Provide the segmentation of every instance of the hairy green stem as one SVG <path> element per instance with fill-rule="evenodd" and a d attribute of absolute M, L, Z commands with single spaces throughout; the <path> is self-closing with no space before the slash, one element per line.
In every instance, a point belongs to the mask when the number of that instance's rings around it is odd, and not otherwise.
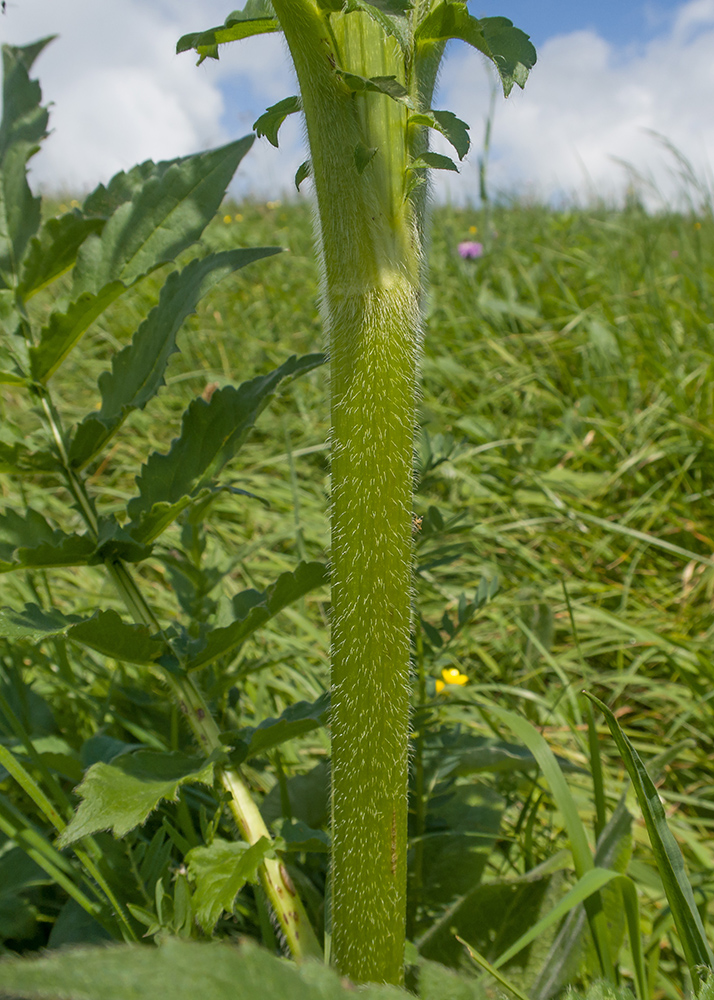
<path fill-rule="evenodd" d="M 410 84 L 404 53 L 366 13 L 325 15 L 313 0 L 273 0 L 297 70 L 310 147 L 317 202 L 323 285 L 323 310 L 331 362 L 332 469 L 332 946 L 338 970 L 356 981 L 402 982 L 403 975 L 406 903 L 407 760 L 408 755 L 413 431 L 420 332 L 421 217 L 405 190 L 411 143 L 407 107 L 382 93 L 350 93 L 340 75 L 341 68 L 367 78 L 394 76 L 404 87 Z M 360 171 L 360 153 L 377 150 Z"/>

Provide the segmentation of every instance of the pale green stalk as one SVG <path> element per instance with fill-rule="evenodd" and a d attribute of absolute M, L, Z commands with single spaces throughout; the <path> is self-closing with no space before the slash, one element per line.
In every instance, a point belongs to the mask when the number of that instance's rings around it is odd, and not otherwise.
<path fill-rule="evenodd" d="M 413 437 L 420 317 L 421 228 L 412 201 L 404 196 L 409 147 L 406 107 L 381 93 L 351 94 L 335 74 L 335 65 L 369 78 L 393 75 L 407 86 L 405 59 L 395 42 L 366 14 L 355 13 L 326 20 L 313 0 L 275 0 L 274 6 L 286 36 L 300 84 L 317 199 L 323 286 L 323 311 L 331 359 L 332 483 L 332 948 L 339 971 L 357 981 L 402 982 L 405 924 L 410 602 L 411 598 Z M 361 174 L 356 165 L 355 150 L 359 147 L 378 150 Z"/>

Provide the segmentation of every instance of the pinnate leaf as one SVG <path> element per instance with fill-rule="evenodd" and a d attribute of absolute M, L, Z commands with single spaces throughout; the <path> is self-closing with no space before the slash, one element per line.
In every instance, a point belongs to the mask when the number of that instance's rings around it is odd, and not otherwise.
<path fill-rule="evenodd" d="M 234 650 L 274 615 L 309 592 L 327 583 L 328 573 L 324 564 L 317 562 L 300 563 L 295 572 L 286 572 L 261 595 L 254 591 L 247 592 L 249 600 L 244 599 L 246 595 L 237 595 L 244 610 L 230 625 L 215 629 L 204 636 L 202 648 L 189 659 L 188 669 L 197 669 Z"/>
<path fill-rule="evenodd" d="M 39 343 L 30 349 L 30 361 L 33 377 L 39 381 L 46 381 L 57 369 L 94 320 L 127 289 L 121 281 L 114 281 L 102 288 L 98 294 L 85 293 L 69 304 L 65 310 L 56 310 L 51 313 L 48 325 L 42 329 Z"/>
<path fill-rule="evenodd" d="M 328 966 L 310 962 L 296 966 L 247 941 L 237 947 L 225 942 L 195 942 L 169 937 L 156 948 L 139 945 L 119 945 L 52 951 L 37 959 L 11 958 L 0 961 L 0 995 L 18 1000 L 107 1000 L 155 1000 L 159 997 L 169 997 L 173 1000 L 194 1000 L 198 997 L 214 1000 L 314 1000 L 348 1000 L 355 997 L 354 987 L 341 981 L 337 972 Z M 378 985 L 359 988 L 359 1000 L 408 1000 L 413 995 L 393 986 Z"/>
<path fill-rule="evenodd" d="M 300 375 L 322 364 L 325 356 L 315 353 L 298 359 L 295 355 L 268 375 L 258 377 L 235 388 L 229 385 L 215 392 L 208 402 L 201 398 L 193 400 L 184 414 L 180 437 L 174 440 L 168 454 L 152 453 L 137 479 L 140 494 L 129 502 L 128 513 L 133 522 L 126 528 L 137 541 L 147 542 L 156 537 L 202 488 L 209 486 L 212 479 L 239 450 L 258 416 L 282 380 Z"/>
<path fill-rule="evenodd" d="M 143 408 L 164 383 L 164 372 L 170 356 L 177 350 L 176 337 L 186 318 L 194 312 L 200 299 L 228 275 L 254 261 L 279 253 L 278 247 L 231 250 L 194 260 L 181 271 L 170 274 L 160 294 L 159 302 L 139 328 L 130 344 L 113 357 L 111 372 L 104 372 L 98 380 L 103 402 L 99 413 L 91 413 L 80 424 L 71 443 L 69 457 L 74 466 L 83 466 L 101 449 L 121 425 L 130 411 Z"/>
<path fill-rule="evenodd" d="M 235 898 L 245 883 L 257 881 L 257 871 L 266 856 L 274 847 L 268 837 L 262 837 L 253 845 L 238 841 L 230 842 L 217 837 L 210 846 L 193 848 L 184 856 L 190 880 L 196 884 L 192 900 L 198 922 L 206 933 L 211 933 L 222 913 L 232 913 Z"/>
<path fill-rule="evenodd" d="M 523 90 L 530 70 L 535 65 L 537 57 L 536 50 L 525 33 L 515 27 L 510 20 L 504 17 L 488 17 L 480 19 L 480 23 L 493 60 L 501 78 L 505 96 L 509 94 L 515 82 Z"/>
<path fill-rule="evenodd" d="M 82 800 L 73 818 L 59 838 L 58 845 L 63 848 L 83 837 L 101 830 L 111 830 L 115 837 L 121 837 L 136 827 L 142 825 L 163 800 L 177 801 L 180 786 L 192 783 L 212 785 L 217 755 L 206 758 L 193 757 L 180 752 L 161 752 L 142 750 L 115 758 L 111 764 L 99 762 L 91 766 L 76 791 Z"/>

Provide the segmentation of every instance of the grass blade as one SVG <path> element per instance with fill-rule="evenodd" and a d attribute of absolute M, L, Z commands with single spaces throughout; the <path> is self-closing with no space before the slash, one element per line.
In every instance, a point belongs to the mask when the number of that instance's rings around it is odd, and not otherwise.
<path fill-rule="evenodd" d="M 570 844 L 576 875 L 581 880 L 586 873 L 594 868 L 594 862 L 583 825 L 577 812 L 577 808 L 555 757 L 545 740 L 530 723 L 513 713 L 495 706 L 488 711 L 508 726 L 523 742 L 537 760 L 563 818 Z M 610 952 L 608 931 L 600 897 L 596 894 L 587 899 L 584 903 L 604 977 L 612 982 L 616 981 Z"/>
<path fill-rule="evenodd" d="M 701 980 L 700 970 L 702 966 L 709 968 L 714 967 L 714 955 L 707 940 L 701 918 L 697 909 L 681 851 L 667 824 L 663 807 L 656 789 L 641 759 L 608 707 L 598 699 L 586 693 L 603 713 L 635 789 L 667 898 L 693 980 L 697 982 Z"/>

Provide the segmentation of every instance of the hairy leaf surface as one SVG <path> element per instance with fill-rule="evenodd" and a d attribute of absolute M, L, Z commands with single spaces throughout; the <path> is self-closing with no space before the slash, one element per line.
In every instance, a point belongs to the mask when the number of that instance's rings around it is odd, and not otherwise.
<path fill-rule="evenodd" d="M 257 871 L 266 856 L 274 848 L 268 837 L 262 837 L 252 846 L 240 841 L 227 841 L 217 837 L 210 846 L 193 848 L 185 857 L 190 880 L 196 884 L 192 900 L 198 922 L 206 933 L 211 933 L 222 913 L 232 913 L 236 896 L 246 882 L 257 882 Z"/>
<path fill-rule="evenodd" d="M 0 995 L 25 1000 L 96 1000 L 153 1000 L 159 997 L 169 997 L 173 1000 L 194 1000 L 198 997 L 214 1000 L 314 1000 L 347 1000 L 355 995 L 354 986 L 343 984 L 337 972 L 328 966 L 312 962 L 297 966 L 271 954 L 268 950 L 247 942 L 238 947 L 227 943 L 200 943 L 170 937 L 155 949 L 140 945 L 117 945 L 52 952 L 38 959 L 7 959 L 0 962 Z M 407 1000 L 412 994 L 393 986 L 374 985 L 360 988 L 359 1000 Z"/>
<path fill-rule="evenodd" d="M 82 801 L 70 823 L 59 838 L 59 846 L 64 847 L 83 837 L 101 830 L 111 830 L 115 837 L 121 837 L 136 827 L 142 825 L 163 799 L 177 801 L 179 788 L 186 783 L 213 784 L 215 757 L 203 758 L 194 757 L 178 752 L 160 752 L 141 750 L 136 753 L 123 755 L 113 760 L 111 764 L 99 762 L 91 766 L 76 791 Z"/>

